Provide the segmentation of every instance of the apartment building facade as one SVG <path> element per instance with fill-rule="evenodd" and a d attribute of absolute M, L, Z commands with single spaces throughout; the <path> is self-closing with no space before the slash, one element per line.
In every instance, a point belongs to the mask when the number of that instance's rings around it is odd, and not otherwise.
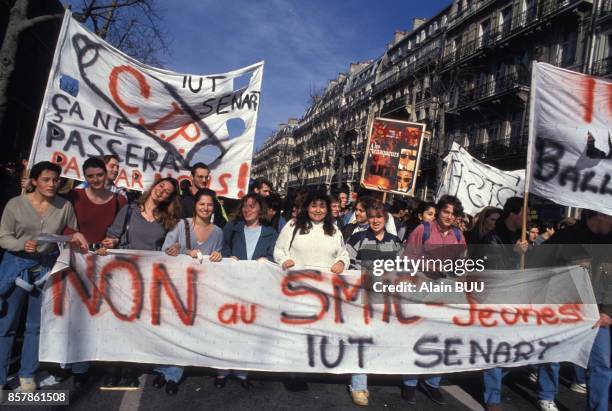
<path fill-rule="evenodd" d="M 442 160 L 453 142 L 458 142 L 479 159 L 498 168 L 507 169 L 523 168 L 525 163 L 528 122 L 528 105 L 532 60 L 541 61 L 572 70 L 608 77 L 612 76 L 612 0 L 455 0 L 430 19 L 415 19 L 409 32 L 397 31 L 382 56 L 370 62 L 351 64 L 347 73 L 330 82 L 322 96 L 311 103 L 294 131 L 295 146 L 289 168 L 288 189 L 306 186 L 332 191 L 343 190 L 358 191 L 369 121 L 375 116 L 426 123 L 428 137 L 422 153 L 420 177 L 417 181 L 417 195 L 428 199 L 434 191 L 436 181 L 443 165 Z"/>
<path fill-rule="evenodd" d="M 277 129 L 264 143 L 255 153 L 253 157 L 251 175 L 254 178 L 262 177 L 267 179 L 272 183 L 274 190 L 284 197 L 287 193 L 288 183 L 288 173 L 293 153 L 294 145 L 294 140 L 293 133 L 299 121 L 294 118 L 290 118 L 287 123 L 283 123 L 279 124 Z"/>

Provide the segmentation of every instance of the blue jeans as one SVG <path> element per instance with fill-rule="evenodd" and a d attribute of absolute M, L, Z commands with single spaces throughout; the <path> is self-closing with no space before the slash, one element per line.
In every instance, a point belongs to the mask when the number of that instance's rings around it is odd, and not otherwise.
<path fill-rule="evenodd" d="M 591 411 L 608 411 L 609 390 L 611 379 L 611 365 L 610 361 L 611 351 L 611 340 L 609 327 L 600 327 L 597 334 L 591 351 L 587 373 L 587 409 Z"/>
<path fill-rule="evenodd" d="M 437 376 L 433 375 L 435 376 L 430 376 L 425 379 L 425 383 L 428 385 L 433 388 L 439 388 L 441 379 L 441 376 Z M 403 384 L 406 386 L 413 387 L 417 386 L 418 380 L 418 376 L 414 375 L 406 375 L 403 380 Z"/>
<path fill-rule="evenodd" d="M 158 373 L 163 375 L 166 381 L 172 381 L 178 383 L 181 379 L 184 371 L 183 367 L 175 366 L 159 366 L 154 369 L 154 372 Z"/>
<path fill-rule="evenodd" d="M 359 390 L 367 390 L 367 374 L 352 374 L 351 377 L 350 390 L 351 392 Z"/>
<path fill-rule="evenodd" d="M 36 288 L 30 292 L 14 285 L 4 296 L 4 306 L 0 314 L 0 386 L 6 384 L 8 371 L 13 344 L 18 327 L 23 305 L 27 299 L 28 303 L 24 338 L 19 375 L 20 377 L 33 378 L 38 368 L 39 362 L 39 341 L 42 295 L 41 291 Z M 35 279 L 41 278 L 45 270 L 35 274 Z"/>
<path fill-rule="evenodd" d="M 586 369 L 574 364 L 572 364 L 574 368 L 575 374 L 574 383 L 579 384 L 586 384 Z"/>
<path fill-rule="evenodd" d="M 549 363 L 545 364 L 538 365 L 538 399 L 541 400 L 554 401 L 558 390 L 558 386 L 560 365 L 559 363 Z"/>
<path fill-rule="evenodd" d="M 558 389 L 558 380 L 560 365 L 557 363 L 550 363 L 537 366 L 538 382 L 538 400 L 554 400 Z M 502 378 L 511 370 L 498 367 L 483 371 L 484 389 L 484 400 L 485 404 L 501 404 Z"/>

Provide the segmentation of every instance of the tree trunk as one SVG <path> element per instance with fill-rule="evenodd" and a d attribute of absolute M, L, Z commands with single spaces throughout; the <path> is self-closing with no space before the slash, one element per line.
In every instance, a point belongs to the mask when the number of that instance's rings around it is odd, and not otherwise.
<path fill-rule="evenodd" d="M 2 130 L 3 122 L 8 108 L 9 100 L 8 94 L 9 90 L 10 80 L 15 70 L 19 39 L 20 34 L 23 30 L 24 22 L 27 22 L 27 13 L 29 0 L 17 0 L 10 12 L 5 35 L 0 51 L 0 130 Z"/>

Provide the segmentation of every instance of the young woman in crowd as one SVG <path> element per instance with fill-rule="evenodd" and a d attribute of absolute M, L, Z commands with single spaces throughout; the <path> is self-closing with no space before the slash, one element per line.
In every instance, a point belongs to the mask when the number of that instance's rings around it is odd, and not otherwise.
<path fill-rule="evenodd" d="M 45 161 L 34 165 L 30 172 L 30 181 L 34 191 L 11 199 L 5 207 L 0 224 L 0 247 L 6 250 L 0 264 L 0 304 L 2 312 L 0 316 L 0 390 L 6 384 L 13 343 L 18 329 L 22 324 L 22 311 L 27 299 L 27 313 L 25 317 L 25 329 L 19 374 L 21 391 L 34 391 L 36 387 L 34 377 L 38 367 L 39 341 L 43 279 L 53 265 L 58 255 L 58 248 L 55 244 L 38 242 L 36 238 L 40 233 L 55 234 L 71 233 L 70 245 L 82 252 L 87 252 L 87 241 L 83 235 L 77 232 L 77 221 L 72 204 L 57 195 L 59 185 L 61 169 L 58 165 Z"/>
<path fill-rule="evenodd" d="M 372 269 L 371 265 L 374 260 L 383 259 L 393 260 L 402 252 L 402 243 L 398 237 L 387 232 L 385 227 L 389 218 L 389 214 L 382 203 L 377 200 L 371 203 L 366 211 L 368 220 L 368 229 L 354 234 L 349 239 L 346 244 L 346 248 L 350 258 L 352 269 Z M 356 405 L 367 406 L 369 399 L 369 393 L 367 387 L 367 374 L 353 374 L 351 377 L 351 383 L 349 387 L 352 399 Z"/>
<path fill-rule="evenodd" d="M 430 222 L 434 220 L 436 216 L 436 204 L 432 202 L 421 202 L 417 207 L 405 224 L 398 233 L 398 237 L 404 241 L 406 241 L 413 230 L 417 227 L 423 222 Z"/>
<path fill-rule="evenodd" d="M 354 233 L 367 230 L 368 228 L 368 219 L 366 211 L 375 200 L 371 197 L 367 196 L 361 196 L 357 201 L 355 205 L 354 212 L 355 221 L 347 224 L 342 230 L 342 236 L 345 241 L 349 239 Z"/>
<path fill-rule="evenodd" d="M 89 249 L 93 251 L 99 248 L 106 235 L 107 230 L 112 224 L 117 214 L 127 203 L 127 197 L 116 190 L 112 191 L 109 184 L 107 165 L 102 158 L 92 157 L 84 161 L 82 169 L 85 179 L 84 188 L 71 190 L 66 196 L 73 206 L 80 231 L 85 237 L 89 245 Z M 89 362 L 71 363 L 70 368 L 74 376 L 73 383 L 78 390 L 87 383 L 87 372 L 89 368 Z"/>
<path fill-rule="evenodd" d="M 240 203 L 240 213 L 238 219 L 226 225 L 223 231 L 223 244 L 222 255 L 237 260 L 266 260 L 273 261 L 273 252 L 277 237 L 277 233 L 272 227 L 265 225 L 267 210 L 264 199 L 258 194 L 251 193 L 243 197 Z M 224 388 L 228 376 L 233 372 L 243 388 L 248 389 L 252 388 L 252 384 L 248 380 L 248 371 L 220 370 L 214 382 L 215 387 Z"/>
<path fill-rule="evenodd" d="M 314 266 L 329 270 L 334 273 L 341 273 L 349 264 L 350 259 L 344 245 L 342 235 L 334 225 L 329 198 L 324 193 L 312 193 L 307 197 L 301 210 L 294 221 L 289 222 L 283 229 L 280 234 L 274 250 L 274 260 L 281 265 L 284 270 L 288 269 L 297 265 L 302 266 Z"/>
<path fill-rule="evenodd" d="M 481 244 L 484 237 L 495 229 L 496 224 L 502 213 L 502 209 L 490 206 L 489 206 L 486 207 L 477 214 L 475 220 L 474 227 L 465 234 L 467 243 L 470 244 Z"/>
<path fill-rule="evenodd" d="M 217 202 L 215 192 L 204 187 L 194 194 L 194 218 L 181 219 L 176 225 L 166 236 L 161 249 L 172 257 L 183 253 L 197 259 L 207 255 L 210 262 L 218 262 L 222 260 L 221 252 L 223 245 L 223 231 L 210 221 L 215 212 Z M 160 366 L 155 369 L 156 376 L 152 384 L 157 390 L 165 386 L 165 390 L 168 395 L 175 395 L 178 391 L 178 386 L 183 374 L 183 367 L 173 366 Z"/>
<path fill-rule="evenodd" d="M 340 214 L 341 210 L 339 197 L 332 195 L 330 197 L 331 210 L 334 221 L 334 222 L 340 230 L 342 230 L 344 226 L 343 218 Z"/>
<path fill-rule="evenodd" d="M 97 252 L 104 256 L 107 248 L 119 248 L 124 249 L 157 251 L 161 249 L 168 232 L 174 228 L 180 215 L 180 204 L 178 199 L 179 187 L 178 182 L 173 178 L 168 177 L 159 180 L 150 188 L 142 194 L 137 203 L 127 205 L 120 210 L 111 226 L 107 231 L 107 236 L 102 242 L 102 247 Z M 123 383 L 128 386 L 137 387 L 139 382 L 137 377 L 131 368 L 120 369 L 116 366 L 107 371 L 104 383 L 107 387 L 117 386 L 120 382 L 122 374 L 124 379 Z"/>
<path fill-rule="evenodd" d="M 295 220 L 288 222 L 280 233 L 274 249 L 274 260 L 285 270 L 298 266 L 306 266 L 317 267 L 338 274 L 349 266 L 350 259 L 344 245 L 342 235 L 333 222 L 330 200 L 324 193 L 314 192 L 307 196 Z M 307 389 L 306 383 L 297 380 L 292 374 L 287 384 L 288 389 L 294 391 Z"/>

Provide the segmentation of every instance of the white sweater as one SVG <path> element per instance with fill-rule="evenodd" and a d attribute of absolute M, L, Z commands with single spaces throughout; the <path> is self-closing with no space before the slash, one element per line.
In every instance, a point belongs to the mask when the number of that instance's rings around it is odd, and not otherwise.
<path fill-rule="evenodd" d="M 328 269 L 334 264 L 339 261 L 343 262 L 346 270 L 348 269 L 350 260 L 348 253 L 345 248 L 342 235 L 340 231 L 337 227 L 333 236 L 324 235 L 323 227 L 323 223 L 313 223 L 313 226 L 307 234 L 300 234 L 299 229 L 296 234 L 290 249 L 290 244 L 295 226 L 295 221 L 290 221 L 282 229 L 276 242 L 274 253 L 274 258 L 277 263 L 281 264 L 285 261 L 290 259 L 294 261 L 297 268 L 305 266 L 313 266 Z"/>

